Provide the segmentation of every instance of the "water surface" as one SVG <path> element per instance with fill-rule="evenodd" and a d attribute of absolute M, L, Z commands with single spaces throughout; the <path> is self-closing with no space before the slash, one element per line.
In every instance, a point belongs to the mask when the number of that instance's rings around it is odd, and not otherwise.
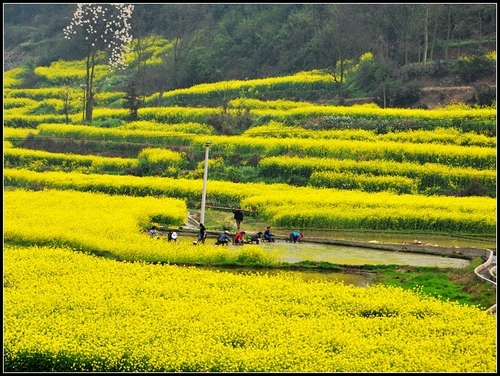
<path fill-rule="evenodd" d="M 276 254 L 278 261 L 293 263 L 304 261 L 327 262 L 344 265 L 390 265 L 388 264 L 448 268 L 463 268 L 470 264 L 469 260 L 417 253 L 379 250 L 367 248 L 307 242 L 299 243 L 290 243 L 282 241 L 278 241 L 274 243 L 260 243 L 261 247 Z M 315 271 L 302 270 L 300 271 L 285 271 L 287 273 L 293 273 L 305 280 L 317 280 L 338 281 L 348 285 L 364 287 L 373 282 L 370 274 L 357 274 L 329 271 Z M 284 271 L 273 269 L 257 269 L 240 267 L 236 268 L 210 267 L 201 267 L 207 269 L 212 269 L 234 273 L 266 273 L 270 275 L 276 275 Z M 214 239 L 208 239 L 206 244 L 210 244 Z"/>
<path fill-rule="evenodd" d="M 277 254 L 278 260 L 291 263 L 303 261 L 323 261 L 337 264 L 352 265 L 387 265 L 391 264 L 417 266 L 426 266 L 463 268 L 470 264 L 469 260 L 416 253 L 378 250 L 365 248 L 305 242 L 301 243 L 291 243 L 278 242 L 274 243 L 263 243 L 262 246 L 266 249 Z"/>

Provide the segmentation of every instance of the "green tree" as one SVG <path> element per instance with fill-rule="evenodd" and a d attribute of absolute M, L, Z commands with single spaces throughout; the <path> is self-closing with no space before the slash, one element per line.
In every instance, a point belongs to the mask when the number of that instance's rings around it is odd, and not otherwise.
<path fill-rule="evenodd" d="M 160 104 L 164 92 L 182 86 L 181 82 L 182 72 L 187 63 L 190 52 L 197 47 L 203 34 L 204 9 L 205 5 L 194 6 L 190 4 L 169 4 L 164 15 L 162 15 L 164 22 L 169 25 L 169 30 L 165 36 L 168 40 L 172 42 L 172 48 L 168 49 L 165 53 L 161 55 L 163 73 L 160 85 L 157 103 Z"/>
<path fill-rule="evenodd" d="M 281 27 L 279 37 L 279 43 L 280 59 L 279 63 L 280 71 L 286 72 L 291 74 L 299 71 L 319 68 L 317 56 L 314 51 L 314 47 L 312 42 L 314 37 L 317 32 L 316 24 L 323 11 L 324 4 L 308 4 L 298 8 L 293 8 L 288 17 Z"/>
<path fill-rule="evenodd" d="M 95 66 L 100 62 L 101 52 L 108 53 L 108 61 L 110 68 L 117 67 L 125 67 L 124 52 L 128 51 L 128 45 L 132 40 L 132 36 L 129 35 L 130 25 L 128 21 L 131 17 L 134 6 L 121 4 L 77 4 L 77 9 L 74 14 L 71 22 L 63 31 L 66 39 L 77 38 L 86 47 L 86 70 L 84 104 L 84 120 L 88 122 L 92 121 L 94 89 L 94 82 Z"/>
<path fill-rule="evenodd" d="M 65 120 L 66 124 L 69 124 L 69 120 L 70 102 L 71 97 L 70 94 L 70 88 L 66 86 L 62 87 L 59 93 L 61 98 L 63 102 L 63 113 L 65 116 Z"/>
<path fill-rule="evenodd" d="M 326 69 L 325 70 L 330 73 L 337 84 L 340 104 L 344 102 L 344 86 L 346 73 L 354 64 L 354 60 L 360 56 L 364 48 L 365 22 L 363 22 L 361 9 L 355 4 L 330 4 L 325 7 L 325 12 L 319 22 L 318 32 L 314 39 L 314 43 L 322 63 Z"/>
<path fill-rule="evenodd" d="M 141 102 L 138 96 L 136 86 L 136 82 L 132 79 L 127 86 L 125 100 L 125 106 L 129 111 L 129 122 L 138 121 L 138 110 L 141 104 Z"/>

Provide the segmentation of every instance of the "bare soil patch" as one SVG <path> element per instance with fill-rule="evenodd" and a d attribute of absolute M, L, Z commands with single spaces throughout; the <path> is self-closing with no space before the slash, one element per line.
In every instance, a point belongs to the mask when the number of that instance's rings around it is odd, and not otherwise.
<path fill-rule="evenodd" d="M 436 77 L 429 75 L 423 76 L 415 80 L 421 88 L 421 95 L 420 99 L 416 105 L 422 107 L 431 109 L 443 107 L 451 104 L 458 103 L 472 104 L 476 102 L 478 97 L 479 91 L 488 88 L 496 89 L 496 72 L 472 82 L 466 82 L 457 75 L 451 75 L 444 77 Z"/>

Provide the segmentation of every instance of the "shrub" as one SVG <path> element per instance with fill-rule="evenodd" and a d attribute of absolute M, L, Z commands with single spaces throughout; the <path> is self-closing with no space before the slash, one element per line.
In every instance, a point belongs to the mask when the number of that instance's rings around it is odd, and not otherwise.
<path fill-rule="evenodd" d="M 494 104 L 496 100 L 496 91 L 495 89 L 485 85 L 486 86 L 481 86 L 478 90 L 478 96 L 477 100 L 479 106 L 494 106 Z"/>
<path fill-rule="evenodd" d="M 399 82 L 395 81 L 392 87 L 393 92 L 392 93 L 393 100 L 389 107 L 395 107 L 400 108 L 409 107 L 413 103 L 417 102 L 421 96 L 421 88 L 419 83 L 413 82 L 405 85 Z"/>
<path fill-rule="evenodd" d="M 480 47 L 480 48 L 472 50 L 469 54 L 460 58 L 457 65 L 457 71 L 465 81 L 470 82 L 478 79 L 479 78 L 492 73 L 495 71 L 496 63 L 496 59 L 488 55 L 485 48 Z"/>

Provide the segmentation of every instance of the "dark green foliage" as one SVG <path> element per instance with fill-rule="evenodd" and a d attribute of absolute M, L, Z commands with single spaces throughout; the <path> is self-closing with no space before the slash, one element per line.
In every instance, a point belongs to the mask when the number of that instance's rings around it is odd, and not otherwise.
<path fill-rule="evenodd" d="M 340 265 L 336 264 L 333 264 L 329 262 L 321 261 L 301 261 L 289 265 L 289 267 L 293 269 L 302 268 L 318 269 L 328 271 L 339 271 L 337 272 L 343 271 L 343 269 Z"/>
<path fill-rule="evenodd" d="M 451 63 L 451 62 L 446 61 L 442 60 L 438 60 L 433 64 L 432 65 L 433 70 L 432 72 L 432 76 L 437 77 L 445 77 L 453 73 L 453 67 Z"/>
<path fill-rule="evenodd" d="M 376 134 L 384 134 L 401 131 L 406 131 L 410 129 L 415 129 L 419 128 L 416 120 L 412 119 L 405 120 L 397 119 L 386 119 L 382 117 L 373 121 L 376 125 Z"/>
<path fill-rule="evenodd" d="M 307 185 L 309 181 L 308 177 L 306 177 L 298 175 L 293 175 L 295 176 L 292 176 L 288 179 L 287 184 L 294 186 L 299 186 L 297 187 L 305 186 Z"/>
<path fill-rule="evenodd" d="M 485 196 L 486 194 L 486 189 L 482 183 L 476 179 L 473 179 L 469 184 L 462 192 L 461 196 Z"/>
<path fill-rule="evenodd" d="M 387 107 L 403 108 L 408 107 L 413 103 L 417 102 L 420 98 L 421 92 L 421 88 L 417 82 L 411 82 L 407 84 L 401 81 L 395 81 L 391 83 L 389 91 L 390 102 Z"/>
<path fill-rule="evenodd" d="M 458 60 L 457 67 L 457 71 L 466 82 L 471 82 L 476 80 L 482 77 L 490 74 L 494 72 L 496 68 L 496 60 L 488 59 L 486 55 L 487 51 L 483 48 L 479 48 L 473 50 L 467 55 L 462 59 Z"/>
<path fill-rule="evenodd" d="M 225 134 L 229 135 L 234 134 L 240 134 L 242 133 L 253 125 L 253 120 L 249 110 L 247 109 L 243 110 L 239 110 L 237 114 L 233 116 L 223 110 L 219 113 L 208 116 L 205 122 L 210 125 L 220 134 Z"/>
<path fill-rule="evenodd" d="M 260 161 L 261 157 L 259 154 L 252 154 L 252 155 L 248 157 L 247 162 L 247 166 L 256 167 L 257 167 Z"/>
<path fill-rule="evenodd" d="M 140 108 L 141 102 L 138 96 L 136 86 L 136 81 L 131 81 L 127 87 L 124 106 L 129 110 L 129 122 L 138 121 L 138 109 Z"/>
<path fill-rule="evenodd" d="M 258 169 L 254 167 L 250 166 L 236 166 L 223 164 L 211 169 L 210 172 L 210 176 L 211 180 L 231 181 L 236 183 L 247 182 L 254 182 L 260 180 L 258 177 Z"/>
<path fill-rule="evenodd" d="M 54 105 L 42 102 L 29 113 L 32 115 L 39 115 L 56 114 L 57 112 Z"/>
<path fill-rule="evenodd" d="M 92 125 L 95 126 L 103 128 L 114 128 L 123 125 L 124 121 L 124 120 L 113 118 L 107 118 L 109 119 L 105 119 L 93 120 Z"/>
<path fill-rule="evenodd" d="M 376 84 L 376 72 L 378 67 L 376 63 L 372 60 L 368 60 L 360 63 L 359 68 L 353 72 L 352 76 L 348 76 L 349 85 L 357 87 L 360 90 L 366 93 L 370 93 L 375 91 L 377 87 Z"/>
<path fill-rule="evenodd" d="M 180 44 L 162 56 L 162 63 L 143 67 L 132 65 L 124 72 L 126 77 L 137 78 L 141 96 L 172 89 L 189 87 L 201 83 L 280 76 L 313 69 L 335 69 L 341 52 L 343 60 L 356 64 L 361 54 L 372 50 L 375 60 L 362 64 L 354 81 L 348 77 L 343 89 L 343 97 L 368 96 L 383 83 L 390 83 L 375 75 L 382 65 L 391 71 L 390 82 L 403 77 L 408 80 L 430 73 L 439 77 L 455 72 L 456 66 L 451 63 L 460 54 L 469 53 L 474 59 L 463 61 L 458 68 L 465 79 L 472 79 L 493 70 L 496 62 L 485 58 L 480 50 L 468 52 L 467 47 L 481 45 L 489 51 L 494 49 L 496 25 L 495 4 L 483 5 L 483 12 L 493 15 L 479 23 L 468 23 L 466 28 L 452 31 L 448 38 L 448 20 L 445 12 L 438 16 L 436 29 L 430 39 L 436 36 L 434 57 L 423 67 L 421 46 L 412 45 L 413 41 L 422 37 L 422 19 L 411 12 L 401 14 L 399 5 L 317 4 L 310 5 L 298 4 L 135 4 L 131 25 L 133 37 L 144 39 L 153 34 L 172 40 L 178 39 Z M 62 29 L 70 23 L 76 4 L 6 4 L 4 8 L 4 65 L 7 70 L 30 61 L 33 66 L 48 66 L 56 60 L 81 60 L 87 55 L 83 44 L 75 40 L 64 39 Z M 324 90 L 339 94 L 339 84 L 333 84 L 328 88 L 297 88 L 281 94 L 281 88 L 273 93 L 252 93 L 252 97 L 267 99 L 279 99 L 282 94 L 289 98 L 314 101 L 325 96 Z M 453 24 L 467 21 L 466 17 L 473 13 L 476 4 L 449 5 L 457 12 Z M 108 77 L 103 89 L 124 90 L 125 81 L 116 74 Z M 31 71 L 24 87 L 36 87 L 43 84 Z M 423 5 L 415 5 L 415 12 L 422 10 Z M 444 44 L 450 50 L 444 55 Z M 402 67 L 398 73 L 393 66 Z M 388 21 L 392 27 L 385 27 Z"/>
<path fill-rule="evenodd" d="M 478 89 L 478 96 L 477 101 L 479 106 L 492 106 L 496 100 L 496 89 L 488 86 L 482 86 L 482 87 Z"/>

